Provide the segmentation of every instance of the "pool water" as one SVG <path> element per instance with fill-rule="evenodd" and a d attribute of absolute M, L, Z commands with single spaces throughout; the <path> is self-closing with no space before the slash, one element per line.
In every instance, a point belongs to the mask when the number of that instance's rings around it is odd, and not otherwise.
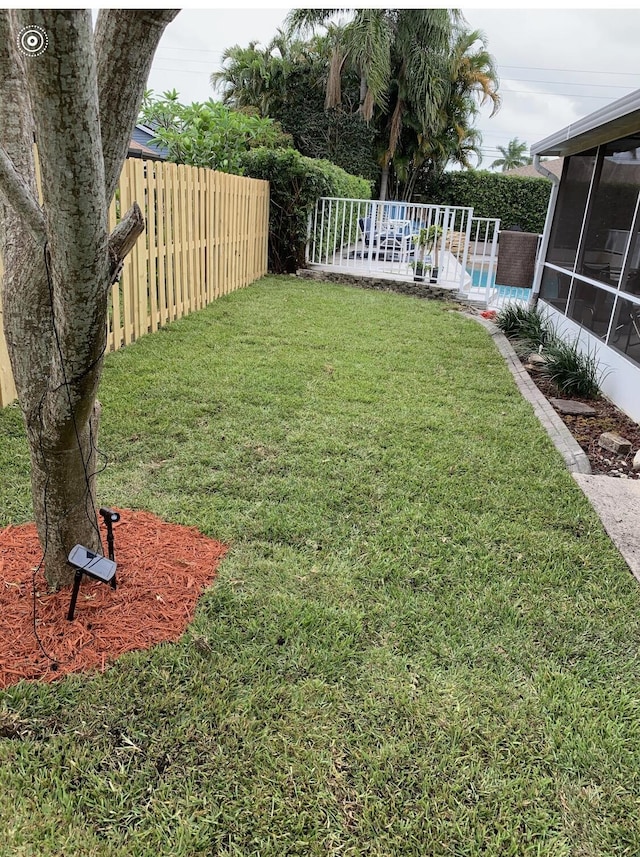
<path fill-rule="evenodd" d="M 505 285 L 496 285 L 495 280 L 495 274 L 492 274 L 489 278 L 487 269 L 477 269 L 471 271 L 472 287 L 479 288 L 486 288 L 488 286 L 496 291 L 498 295 L 510 297 L 514 299 L 527 300 L 531 293 L 531 289 Z"/>

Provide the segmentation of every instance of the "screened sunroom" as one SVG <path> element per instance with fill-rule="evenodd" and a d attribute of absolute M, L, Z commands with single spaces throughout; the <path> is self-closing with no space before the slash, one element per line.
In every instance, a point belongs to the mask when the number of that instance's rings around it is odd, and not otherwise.
<path fill-rule="evenodd" d="M 596 355 L 604 373 L 603 390 L 616 404 L 633 418 L 640 421 L 640 89 L 531 147 L 539 171 L 545 172 L 541 156 L 564 156 L 562 177 L 552 193 L 534 290 L 539 289 L 539 298 L 560 333 L 579 342 L 582 349 Z"/>

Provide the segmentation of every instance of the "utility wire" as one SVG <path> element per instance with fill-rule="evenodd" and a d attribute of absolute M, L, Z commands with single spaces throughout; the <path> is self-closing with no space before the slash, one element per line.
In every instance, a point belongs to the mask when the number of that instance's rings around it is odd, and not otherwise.
<path fill-rule="evenodd" d="M 500 79 L 501 85 L 503 81 L 513 81 L 531 83 L 536 83 L 556 85 L 566 85 L 590 87 L 614 89 L 623 89 L 628 91 L 631 87 L 631 85 L 619 84 L 597 84 L 589 82 L 573 81 L 567 81 L 537 80 L 525 78 L 519 78 L 503 77 Z"/>

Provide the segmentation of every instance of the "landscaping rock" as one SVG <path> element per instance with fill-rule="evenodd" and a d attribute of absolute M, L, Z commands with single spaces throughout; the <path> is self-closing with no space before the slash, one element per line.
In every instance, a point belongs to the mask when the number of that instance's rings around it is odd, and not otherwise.
<path fill-rule="evenodd" d="M 599 439 L 599 445 L 604 448 L 615 453 L 619 453 L 626 454 L 631 452 L 631 443 L 620 435 L 614 432 L 604 432 Z"/>
<path fill-rule="evenodd" d="M 640 471 L 640 450 L 638 450 L 635 455 L 633 460 L 632 467 L 634 471 Z"/>
<path fill-rule="evenodd" d="M 531 373 L 533 372 L 538 373 L 544 371 L 546 364 L 546 360 L 540 353 L 534 352 L 529 354 L 524 365 L 526 370 Z"/>
<path fill-rule="evenodd" d="M 549 401 L 560 413 L 568 415 L 595 416 L 597 412 L 594 408 L 580 401 L 566 400 L 555 398 L 550 398 Z M 618 450 L 611 447 L 605 447 L 613 452 Z"/>

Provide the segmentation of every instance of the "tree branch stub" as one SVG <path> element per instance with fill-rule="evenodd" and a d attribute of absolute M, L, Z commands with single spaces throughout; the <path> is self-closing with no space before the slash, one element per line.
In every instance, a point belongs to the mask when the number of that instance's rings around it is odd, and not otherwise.
<path fill-rule="evenodd" d="M 126 257 L 133 247 L 138 239 L 145 229 L 145 220 L 138 203 L 134 203 L 111 233 L 108 243 L 110 272 L 108 287 L 110 287 L 119 277 Z"/>

